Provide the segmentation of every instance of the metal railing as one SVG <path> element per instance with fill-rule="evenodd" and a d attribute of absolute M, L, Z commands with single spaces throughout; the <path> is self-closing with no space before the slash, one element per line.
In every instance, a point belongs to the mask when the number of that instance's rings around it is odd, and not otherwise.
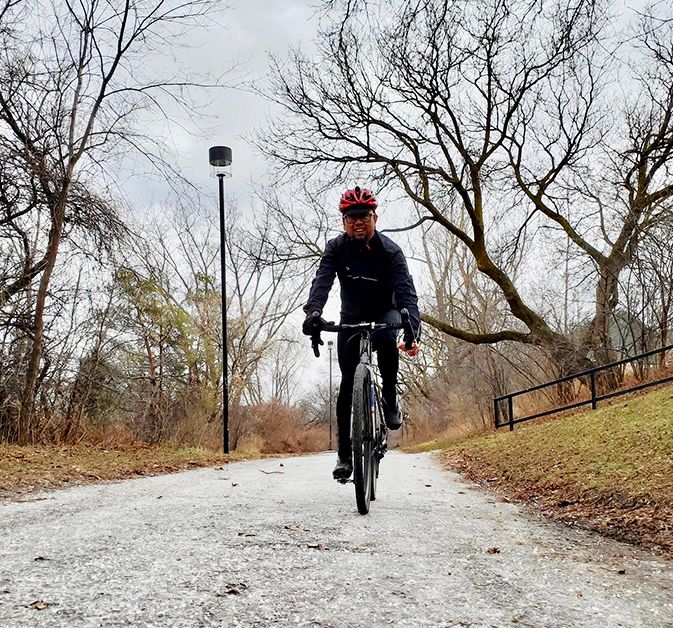
<path fill-rule="evenodd" d="M 611 390 L 602 393 L 598 389 L 597 374 L 606 371 L 613 371 L 619 367 L 673 350 L 673 344 L 664 347 L 597 367 L 555 380 L 494 398 L 493 402 L 495 427 L 498 428 L 506 426 L 513 430 L 515 424 L 543 417 L 588 405 L 595 410 L 599 401 L 636 391 L 667 382 L 673 381 L 673 375 L 667 375 L 658 379 L 643 382 L 625 389 Z M 590 398 L 576 401 L 521 417 L 515 417 L 514 406 L 514 398 L 542 390 L 576 380 L 588 387 Z M 505 411 L 501 413 L 501 406 L 502 402 L 506 402 Z"/>

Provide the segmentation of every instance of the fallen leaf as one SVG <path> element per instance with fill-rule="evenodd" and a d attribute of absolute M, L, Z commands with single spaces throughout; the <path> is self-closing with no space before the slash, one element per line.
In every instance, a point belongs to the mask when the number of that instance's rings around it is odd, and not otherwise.
<path fill-rule="evenodd" d="M 500 553 L 500 549 L 498 547 L 494 546 L 489 548 L 488 547 L 487 552 L 490 554 L 496 554 Z"/>
<path fill-rule="evenodd" d="M 47 608 L 47 607 L 51 605 L 49 602 L 45 602 L 44 600 L 36 600 L 30 604 L 29 607 L 39 610 L 43 610 Z"/>
<path fill-rule="evenodd" d="M 251 537 L 252 537 L 256 536 L 256 532 L 252 531 L 240 531 L 239 533 L 238 531 L 238 536 Z"/>
<path fill-rule="evenodd" d="M 242 583 L 231 582 L 227 583 L 227 587 L 224 593 L 219 593 L 215 596 L 222 597 L 225 595 L 239 595 L 240 593 L 248 588 L 246 584 Z"/>

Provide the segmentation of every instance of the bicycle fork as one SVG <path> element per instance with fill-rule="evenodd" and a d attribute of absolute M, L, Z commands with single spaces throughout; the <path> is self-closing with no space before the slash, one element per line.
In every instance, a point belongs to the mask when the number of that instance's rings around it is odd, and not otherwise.
<path fill-rule="evenodd" d="M 379 462 L 383 458 L 387 450 L 387 430 L 379 415 L 377 417 L 377 406 L 380 410 L 380 404 L 377 405 L 376 392 L 373 381 L 370 385 L 370 405 L 371 427 L 371 432 L 374 448 L 374 454 Z M 380 429 L 377 431 L 377 422 Z"/>

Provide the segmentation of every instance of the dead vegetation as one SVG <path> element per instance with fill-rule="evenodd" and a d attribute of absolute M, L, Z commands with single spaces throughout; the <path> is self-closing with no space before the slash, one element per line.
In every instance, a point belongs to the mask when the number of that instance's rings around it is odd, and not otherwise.
<path fill-rule="evenodd" d="M 109 447 L 101 445 L 81 444 L 68 446 L 32 446 L 0 445 L 0 498 L 15 498 L 38 491 L 80 484 L 110 480 L 116 480 L 172 472 L 196 467 L 211 466 L 228 462 L 236 457 L 197 448 L 154 447 L 140 444 Z"/>
<path fill-rule="evenodd" d="M 447 444 L 441 456 L 445 464 L 484 486 L 494 490 L 506 499 L 532 504 L 550 518 L 572 525 L 582 526 L 621 540 L 642 545 L 669 557 L 673 557 L 673 425 L 670 418 L 673 407 L 673 388 L 667 387 L 651 393 L 617 402 L 610 406 L 564 418 Z"/>
<path fill-rule="evenodd" d="M 140 441 L 127 426 L 117 423 L 104 430 L 88 429 L 87 438 L 75 444 L 44 444 L 37 446 L 0 445 L 0 498 L 15 497 L 43 490 L 79 484 L 174 472 L 191 468 L 218 465 L 237 460 L 256 458 L 267 455 L 296 454 L 324 450 L 329 442 L 325 427 L 306 425 L 295 407 L 278 404 L 260 404 L 246 410 L 246 432 L 234 452 L 226 455 L 221 453 L 221 431 L 218 425 L 208 424 L 193 417 L 188 423 L 179 425 L 178 437 L 171 443 L 153 445 Z M 200 440 L 209 446 L 184 446 L 186 432 L 200 435 Z"/>

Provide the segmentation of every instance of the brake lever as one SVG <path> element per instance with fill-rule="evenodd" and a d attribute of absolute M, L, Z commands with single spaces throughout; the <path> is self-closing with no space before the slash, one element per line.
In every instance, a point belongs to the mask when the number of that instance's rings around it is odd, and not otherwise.
<path fill-rule="evenodd" d="M 312 347 L 315 357 L 320 357 L 319 345 L 323 344 L 320 334 L 321 334 L 320 321 L 320 313 L 314 311 L 312 315 L 315 320 L 315 330 L 311 337 L 311 343 Z"/>
<path fill-rule="evenodd" d="M 415 335 L 413 329 L 411 325 L 409 312 L 406 308 L 402 308 L 400 312 L 402 319 L 404 334 L 404 339 L 405 349 L 409 350 L 413 348 L 414 343 L 416 342 Z"/>
<path fill-rule="evenodd" d="M 311 343 L 312 347 L 315 357 L 320 357 L 319 345 L 321 344 L 320 332 L 318 332 L 318 333 L 311 336 Z"/>

